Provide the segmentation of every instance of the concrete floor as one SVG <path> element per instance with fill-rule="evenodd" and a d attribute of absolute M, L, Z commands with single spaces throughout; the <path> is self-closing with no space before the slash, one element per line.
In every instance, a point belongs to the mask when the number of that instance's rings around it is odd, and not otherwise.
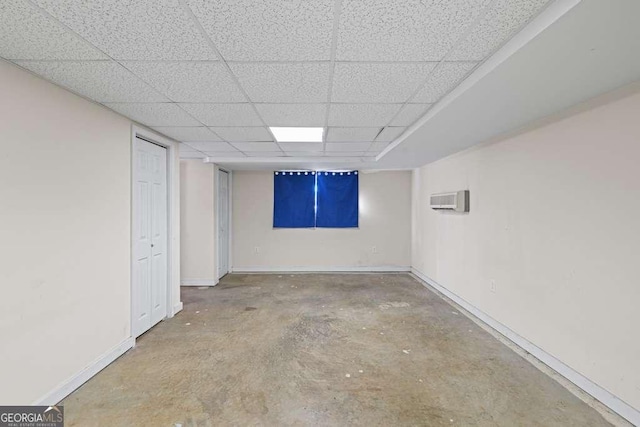
<path fill-rule="evenodd" d="M 228 425 L 309 426 L 344 426 L 348 425 L 417 426 L 594 426 L 609 425 L 601 415 L 406 274 L 322 274 L 227 275 L 216 288 L 182 288 L 184 310 L 175 317 L 161 323 L 136 341 L 138 345 L 63 401 L 68 426 L 110 425 L 115 426 L 224 426 Z"/>

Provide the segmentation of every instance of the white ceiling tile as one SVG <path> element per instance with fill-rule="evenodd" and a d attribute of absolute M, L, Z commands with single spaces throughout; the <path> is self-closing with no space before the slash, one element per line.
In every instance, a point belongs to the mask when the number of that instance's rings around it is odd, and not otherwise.
<path fill-rule="evenodd" d="M 191 8 L 226 60 L 250 60 L 254 61 L 273 60 L 326 60 L 330 59 L 335 0 L 294 1 L 288 0 L 219 0 L 215 1 L 199 0 L 186 0 Z"/>
<path fill-rule="evenodd" d="M 111 0 L 33 0 L 67 26 L 113 58 L 124 60 L 150 60 L 154 59 L 171 60 L 195 60 L 218 59 L 207 40 L 201 33 L 190 15 L 181 5 L 179 0 L 139 0 L 133 1 Z"/>
<path fill-rule="evenodd" d="M 184 143 L 179 143 L 179 150 L 181 153 L 184 152 L 188 152 L 199 151 Z"/>
<path fill-rule="evenodd" d="M 327 152 L 360 152 L 367 151 L 371 145 L 371 142 L 342 142 L 338 143 L 327 143 L 325 150 Z"/>
<path fill-rule="evenodd" d="M 273 142 L 233 142 L 232 144 L 239 150 L 245 152 L 253 151 L 254 152 L 266 152 L 281 151 L 277 144 Z"/>
<path fill-rule="evenodd" d="M 383 141 L 377 141 L 372 143 L 371 147 L 369 148 L 369 152 L 377 154 L 387 147 L 389 144 L 389 142 Z"/>
<path fill-rule="evenodd" d="M 165 102 L 169 100 L 117 63 L 112 61 L 89 62 L 83 61 L 64 62 L 44 61 L 16 61 L 19 65 L 32 71 L 55 83 L 65 87 L 79 94 L 99 102 Z"/>
<path fill-rule="evenodd" d="M 337 60 L 351 60 L 374 61 L 382 60 L 399 61 L 440 61 L 479 15 L 483 8 L 491 0 L 449 0 L 445 1 L 431 0 L 416 1 L 398 0 L 343 0 L 341 12 L 336 56 Z"/>
<path fill-rule="evenodd" d="M 547 4 L 549 0 L 498 0 L 462 43 L 455 47 L 447 59 L 452 60 L 464 60 L 479 61 L 484 59 L 522 27 Z"/>
<path fill-rule="evenodd" d="M 197 141 L 193 142 L 187 142 L 186 145 L 194 149 L 205 152 L 233 152 L 238 151 L 232 146 L 226 142 L 212 142 Z"/>
<path fill-rule="evenodd" d="M 205 154 L 200 152 L 194 151 L 190 151 L 192 152 L 180 152 L 180 159 L 186 159 L 184 160 L 195 159 L 203 159 L 205 156 Z"/>
<path fill-rule="evenodd" d="M 263 119 L 268 126 L 324 126 L 326 111 L 326 104 L 255 104 L 256 108 Z"/>
<path fill-rule="evenodd" d="M 133 120 L 153 127 L 160 126 L 200 126 L 201 124 L 190 116 L 176 104 L 168 103 L 105 103 L 106 106 Z"/>
<path fill-rule="evenodd" d="M 209 129 L 210 128 L 199 126 L 201 127 L 154 127 L 155 130 L 179 141 L 187 141 L 191 142 L 196 141 L 218 141 L 222 140 Z"/>
<path fill-rule="evenodd" d="M 183 103 L 179 105 L 203 123 L 210 126 L 260 126 L 264 125 L 250 103 L 236 104 L 220 104 L 198 103 Z"/>
<path fill-rule="evenodd" d="M 373 141 L 380 131 L 380 127 L 364 127 L 342 128 L 329 127 L 326 140 L 328 142 L 346 142 L 369 141 Z"/>
<path fill-rule="evenodd" d="M 187 149 L 183 149 L 181 148 L 179 153 L 180 155 L 180 157 L 190 155 L 198 156 L 199 155 L 203 155 L 203 153 L 197 150 Z"/>
<path fill-rule="evenodd" d="M 25 0 L 3 0 L 0 4 L 0 57 L 8 59 L 47 59 L 86 60 L 109 59 L 92 46 L 65 28 L 53 19 L 43 13 L 37 8 Z"/>
<path fill-rule="evenodd" d="M 247 100 L 224 65 L 220 61 L 210 62 L 139 62 L 127 61 L 122 64 L 172 100 L 178 102 L 242 102 Z"/>
<path fill-rule="evenodd" d="M 267 63 L 257 64 L 253 63 L 242 64 L 229 64 L 232 70 L 253 102 L 264 102 L 268 103 L 323 102 L 327 100 L 330 70 L 330 63 L 285 63 L 279 64 Z"/>
<path fill-rule="evenodd" d="M 259 151 L 251 152 L 253 151 L 248 151 L 244 153 L 249 157 L 282 157 L 286 154 L 281 151 L 271 151 L 263 152 Z"/>
<path fill-rule="evenodd" d="M 246 157 L 246 155 L 240 152 L 236 151 L 232 152 L 205 152 L 205 153 L 208 157 L 217 158 L 222 158 L 241 157 Z"/>
<path fill-rule="evenodd" d="M 406 104 L 400 111 L 396 117 L 391 121 L 390 126 L 408 126 L 414 123 L 418 118 L 422 117 L 431 106 L 433 104 Z"/>
<path fill-rule="evenodd" d="M 398 111 L 402 105 L 399 104 L 331 104 L 329 114 L 328 126 L 361 127 L 381 127 L 386 125 Z"/>
<path fill-rule="evenodd" d="M 273 141 L 272 135 L 263 127 L 212 127 L 211 129 L 226 141 Z"/>
<path fill-rule="evenodd" d="M 477 64 L 476 62 L 444 62 L 437 67 L 427 81 L 425 85 L 411 101 L 417 103 L 434 103 L 456 86 Z"/>
<path fill-rule="evenodd" d="M 319 152 L 323 151 L 324 144 L 320 142 L 315 143 L 313 142 L 293 142 L 291 143 L 279 143 L 280 147 L 287 152 L 306 152 L 304 151 L 313 152 Z"/>
<path fill-rule="evenodd" d="M 405 127 L 385 127 L 375 140 L 378 141 L 385 141 L 389 142 L 394 140 L 402 134 L 406 129 Z"/>
<path fill-rule="evenodd" d="M 437 63 L 430 63 L 379 63 L 375 64 L 349 63 L 337 63 L 335 67 L 332 94 L 332 102 L 393 103 L 406 102 L 425 80 Z"/>
<path fill-rule="evenodd" d="M 340 151 L 334 151 L 332 152 L 327 152 L 326 151 L 325 156 L 330 157 L 361 157 L 370 156 L 369 152 L 363 151 L 354 152 Z"/>
<path fill-rule="evenodd" d="M 293 157 L 313 157 L 324 156 L 324 152 L 320 151 L 287 151 L 284 153 L 288 156 Z"/>

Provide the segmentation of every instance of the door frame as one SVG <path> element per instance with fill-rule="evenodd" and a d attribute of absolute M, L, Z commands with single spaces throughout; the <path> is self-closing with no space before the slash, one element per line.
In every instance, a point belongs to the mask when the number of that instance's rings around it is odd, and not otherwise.
<path fill-rule="evenodd" d="M 138 138 L 167 149 L 167 252 L 167 261 L 166 318 L 171 318 L 183 308 L 180 301 L 174 302 L 172 292 L 174 285 L 179 290 L 179 282 L 176 286 L 173 276 L 175 272 L 179 272 L 179 246 L 175 243 L 179 241 L 179 230 L 174 223 L 179 222 L 179 210 L 175 209 L 176 201 L 180 199 L 178 191 L 172 184 L 177 181 L 179 170 L 174 159 L 179 156 L 177 143 L 153 131 L 134 124 L 131 130 L 131 141 L 130 148 L 131 152 L 130 201 L 130 222 L 131 226 L 130 235 L 130 313 L 129 325 L 130 327 L 129 336 L 135 340 L 133 335 L 134 311 L 133 291 L 135 283 L 134 271 L 133 266 L 135 261 L 134 244 L 134 206 L 135 166 L 137 158 L 135 148 L 135 139 Z"/>
<path fill-rule="evenodd" d="M 228 239 L 227 257 L 228 273 L 232 272 L 232 221 L 232 180 L 233 178 L 232 171 L 228 169 L 216 166 L 214 170 L 215 176 L 215 203 L 214 207 L 215 215 L 215 221 L 214 225 L 215 229 L 215 253 L 216 257 L 215 262 L 215 271 L 216 277 L 215 282 L 216 286 L 219 282 L 220 276 L 220 265 L 219 260 L 220 248 L 218 230 L 219 232 L 219 217 L 218 212 L 219 190 L 219 171 L 226 172 L 228 175 Z"/>

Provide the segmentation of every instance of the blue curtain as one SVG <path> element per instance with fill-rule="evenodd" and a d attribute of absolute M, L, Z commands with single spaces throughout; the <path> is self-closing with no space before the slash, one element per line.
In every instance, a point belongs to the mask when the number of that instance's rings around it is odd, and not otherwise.
<path fill-rule="evenodd" d="M 350 171 L 348 172 L 318 172 L 317 181 L 317 198 L 316 227 L 335 228 L 341 228 L 358 227 L 358 171 Z"/>
<path fill-rule="evenodd" d="M 274 173 L 274 205 L 273 228 L 303 228 L 315 226 L 315 172 L 288 172 L 278 171 Z"/>

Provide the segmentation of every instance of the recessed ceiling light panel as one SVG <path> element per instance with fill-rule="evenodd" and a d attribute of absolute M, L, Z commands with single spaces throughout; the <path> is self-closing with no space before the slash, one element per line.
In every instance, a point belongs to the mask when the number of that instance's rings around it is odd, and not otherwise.
<path fill-rule="evenodd" d="M 323 142 L 323 127 L 270 127 L 271 131 L 278 142 Z"/>

